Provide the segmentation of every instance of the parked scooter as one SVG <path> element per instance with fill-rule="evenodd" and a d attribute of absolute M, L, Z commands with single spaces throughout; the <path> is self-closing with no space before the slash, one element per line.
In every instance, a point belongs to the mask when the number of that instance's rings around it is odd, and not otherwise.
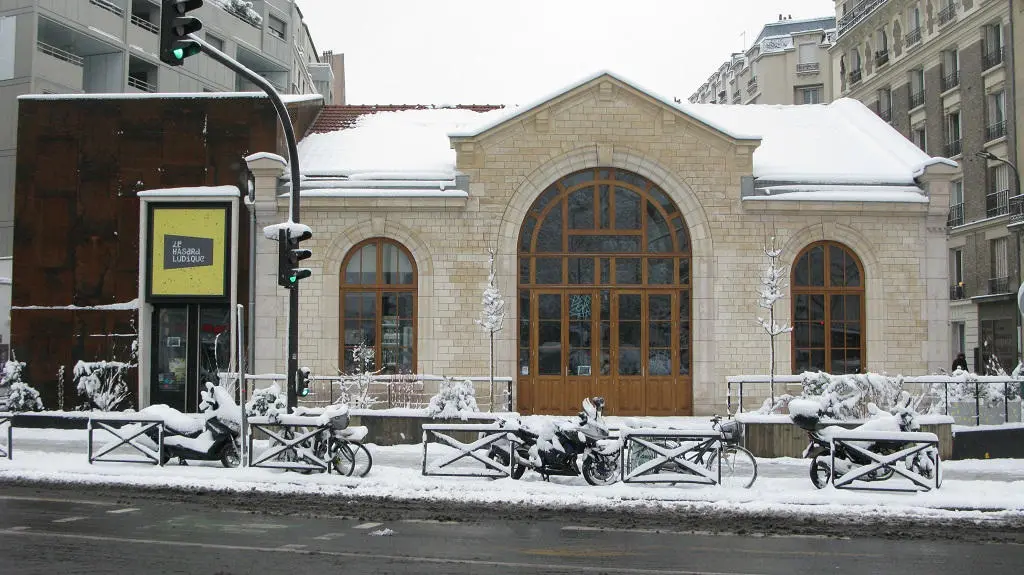
<path fill-rule="evenodd" d="M 809 472 L 812 483 L 819 489 L 824 488 L 834 475 L 840 476 L 855 468 L 874 463 L 868 457 L 852 449 L 837 444 L 834 456 L 835 470 L 831 468 L 833 457 L 830 440 L 833 432 L 845 429 L 837 425 L 822 426 L 819 421 L 823 415 L 821 405 L 814 400 L 794 399 L 789 405 L 791 421 L 808 433 L 809 444 L 803 453 L 803 457 L 812 459 Z M 887 414 L 880 411 L 872 404 L 876 417 L 855 428 L 862 431 L 920 431 L 920 426 L 916 419 L 916 412 L 905 406 L 896 408 Z M 932 448 L 914 454 L 905 462 L 907 469 L 927 478 L 932 478 L 938 464 L 938 451 Z M 865 441 L 855 443 L 870 452 L 886 455 L 892 454 L 906 448 L 908 444 L 901 441 Z M 884 466 L 861 476 L 856 480 L 868 482 L 883 481 L 892 477 L 895 472 L 891 467 Z"/>
<path fill-rule="evenodd" d="M 223 466 L 229 468 L 237 467 L 241 464 L 240 435 L 240 422 L 223 414 L 238 409 L 230 395 L 223 388 L 207 383 L 208 391 L 203 393 L 202 415 L 205 419 L 201 427 L 187 427 L 182 423 L 189 421 L 191 417 L 167 406 L 151 406 L 162 408 L 165 432 L 163 439 L 163 449 L 160 464 L 164 465 L 174 458 L 178 458 L 180 465 L 187 465 L 187 460 L 210 461 L 220 461 Z M 157 433 L 154 428 L 146 432 L 152 441 L 157 442 Z"/>
<path fill-rule="evenodd" d="M 520 479 L 527 469 L 537 471 L 546 481 L 551 476 L 582 476 L 590 485 L 608 485 L 616 482 L 619 477 L 619 441 L 609 439 L 609 432 L 603 418 L 604 398 L 597 397 L 584 399 L 583 410 L 575 419 L 558 424 L 551 437 L 542 437 L 540 433 L 521 425 L 509 432 L 516 438 L 514 453 L 510 463 L 509 445 L 492 445 L 487 456 L 501 464 L 510 466 L 510 474 L 513 479 Z M 576 462 L 582 456 L 582 466 Z"/>

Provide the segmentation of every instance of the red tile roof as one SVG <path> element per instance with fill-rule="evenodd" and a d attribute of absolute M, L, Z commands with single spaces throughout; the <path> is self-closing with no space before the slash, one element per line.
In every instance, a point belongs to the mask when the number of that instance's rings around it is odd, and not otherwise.
<path fill-rule="evenodd" d="M 471 105 L 437 106 L 413 104 L 400 104 L 396 105 L 328 105 L 322 108 L 318 116 L 308 130 L 306 134 L 331 132 L 352 127 L 360 116 L 380 112 L 386 112 L 441 108 L 464 109 L 479 112 L 485 112 L 505 107 L 501 105 Z"/>

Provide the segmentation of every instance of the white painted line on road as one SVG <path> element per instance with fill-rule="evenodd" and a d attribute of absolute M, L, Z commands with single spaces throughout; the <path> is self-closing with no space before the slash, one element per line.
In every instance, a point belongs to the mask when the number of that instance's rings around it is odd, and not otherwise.
<path fill-rule="evenodd" d="M 30 529 L 30 527 L 26 526 L 14 526 L 16 527 L 11 527 L 7 530 L 17 532 L 22 532 Z"/>
<path fill-rule="evenodd" d="M 308 546 L 304 544 L 286 544 L 278 547 L 277 550 L 300 550 Z"/>
<path fill-rule="evenodd" d="M 427 519 L 403 519 L 399 522 L 408 523 L 435 524 L 448 525 L 454 525 L 461 523 L 458 521 L 443 520 Z"/>
<path fill-rule="evenodd" d="M 116 503 L 73 499 L 50 498 L 4 495 L 0 495 L 0 500 L 28 501 L 62 503 L 68 503 L 103 506 L 116 506 Z"/>
<path fill-rule="evenodd" d="M 106 511 L 106 513 L 111 514 L 120 514 L 138 511 L 140 510 L 137 508 L 124 508 L 122 509 L 112 510 Z"/>
<path fill-rule="evenodd" d="M 350 551 L 332 551 L 313 549 L 276 548 L 151 539 L 143 539 L 64 533 L 50 533 L 35 531 L 17 531 L 10 529 L 0 529 L 0 535 L 4 535 L 90 541 L 103 541 L 132 544 L 192 548 L 200 548 L 237 551 L 291 553 L 305 555 L 315 555 L 362 559 L 376 559 L 407 563 L 420 563 L 446 565 L 465 565 L 477 567 L 497 567 L 508 569 L 541 571 L 553 567 L 550 563 L 535 563 L 462 559 L 369 553 Z M 719 572 L 630 568 L 612 568 L 604 564 L 598 565 L 581 565 L 561 564 L 556 566 L 560 572 L 588 573 L 601 572 L 611 574 L 638 575 L 767 575 L 763 573 L 745 572 Z"/>
<path fill-rule="evenodd" d="M 564 531 L 587 532 L 606 532 L 675 535 L 708 536 L 739 536 L 761 538 L 823 539 L 830 539 L 849 540 L 849 537 L 835 537 L 827 535 L 811 534 L 774 534 L 759 532 L 752 532 L 741 534 L 731 531 L 718 531 L 698 530 L 680 531 L 644 528 L 613 528 L 582 526 L 565 526 L 560 529 Z"/>
<path fill-rule="evenodd" d="M 320 536 L 314 537 L 315 540 L 322 540 L 329 541 L 338 538 L 343 537 L 345 533 L 327 533 Z"/>
<path fill-rule="evenodd" d="M 381 523 L 375 522 L 370 522 L 357 525 L 352 528 L 354 529 L 371 529 L 377 527 L 381 525 Z"/>
<path fill-rule="evenodd" d="M 73 517 L 68 517 L 60 519 L 53 520 L 52 523 L 68 523 L 85 519 L 88 517 L 82 516 L 71 516 Z"/>

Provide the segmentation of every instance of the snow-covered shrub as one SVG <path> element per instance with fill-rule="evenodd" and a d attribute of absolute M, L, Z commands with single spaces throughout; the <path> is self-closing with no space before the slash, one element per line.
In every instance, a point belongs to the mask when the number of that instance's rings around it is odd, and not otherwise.
<path fill-rule="evenodd" d="M 247 416 L 267 416 L 272 417 L 283 414 L 287 414 L 287 398 L 284 392 L 276 382 L 263 389 L 256 390 L 250 400 L 245 406 Z"/>
<path fill-rule="evenodd" d="M 374 348 L 361 343 L 352 350 L 352 356 L 354 367 L 351 374 L 340 378 L 337 382 L 340 388 L 339 394 L 333 403 L 337 405 L 347 405 L 353 408 L 368 409 L 379 402 L 370 392 L 370 385 L 375 375 L 379 374 L 382 370 L 375 372 L 371 371 L 375 363 L 375 352 Z"/>
<path fill-rule="evenodd" d="M 840 420 L 865 418 L 870 415 L 869 406 L 873 404 L 880 410 L 889 411 L 906 404 L 911 397 L 903 388 L 903 376 L 889 376 L 878 373 L 834 375 L 823 372 L 802 372 L 802 399 L 812 399 L 821 404 L 824 415 Z M 794 397 L 787 395 L 777 397 L 775 403 L 768 399 L 757 412 L 761 413 L 785 413 Z M 915 405 L 920 402 L 910 402 Z"/>
<path fill-rule="evenodd" d="M 428 405 L 425 409 L 427 415 L 434 418 L 443 418 L 464 417 L 465 412 L 479 412 L 475 397 L 475 388 L 472 382 L 468 379 L 461 382 L 454 381 L 446 377 L 441 383 L 439 392 L 431 398 Z"/>
<path fill-rule="evenodd" d="M 125 410 L 130 407 L 131 390 L 125 381 L 125 375 L 129 369 L 135 367 L 135 364 L 116 361 L 107 361 L 87 362 L 79 360 L 72 369 L 77 391 L 84 401 L 78 408 L 85 410 L 116 411 Z"/>
<path fill-rule="evenodd" d="M 14 412 L 42 411 L 44 407 L 39 395 L 38 391 L 33 388 L 23 381 L 18 381 L 11 384 L 7 398 L 7 411 Z"/>
<path fill-rule="evenodd" d="M 0 376 L 0 387 L 7 387 L 13 384 L 13 383 L 22 381 L 22 373 L 26 364 L 12 359 L 7 361 L 4 366 L 3 372 Z"/>
<path fill-rule="evenodd" d="M 253 2 L 249 0 L 213 0 L 213 3 L 218 5 L 225 10 L 235 15 L 249 23 L 257 27 L 261 25 L 263 18 L 253 7 Z"/>

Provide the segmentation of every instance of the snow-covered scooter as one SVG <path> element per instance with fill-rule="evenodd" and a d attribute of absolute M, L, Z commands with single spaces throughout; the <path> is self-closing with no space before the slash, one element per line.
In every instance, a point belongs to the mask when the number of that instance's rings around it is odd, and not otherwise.
<path fill-rule="evenodd" d="M 164 465 L 174 458 L 178 458 L 180 465 L 187 465 L 187 460 L 206 461 L 220 461 L 224 467 L 232 468 L 240 466 L 240 416 L 236 419 L 233 414 L 239 409 L 227 391 L 220 387 L 207 383 L 208 392 L 203 392 L 202 416 L 205 420 L 200 427 L 194 418 L 164 405 L 148 407 L 143 412 L 159 407 L 164 423 L 163 451 L 160 464 Z M 147 433 L 154 442 L 157 440 L 155 428 Z"/>

